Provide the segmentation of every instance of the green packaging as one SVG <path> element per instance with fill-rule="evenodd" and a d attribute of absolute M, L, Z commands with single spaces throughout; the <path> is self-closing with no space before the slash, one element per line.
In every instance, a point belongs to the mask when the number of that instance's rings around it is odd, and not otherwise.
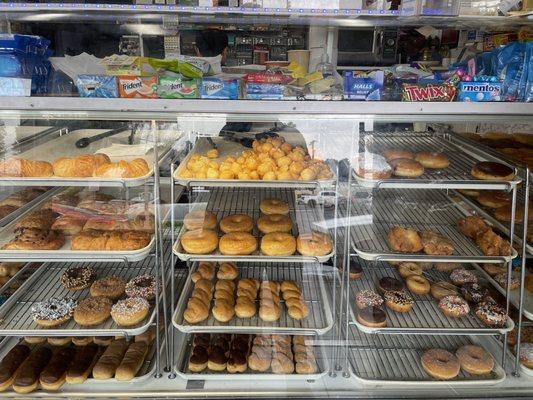
<path fill-rule="evenodd" d="M 198 83 L 196 79 L 185 79 L 182 75 L 170 76 L 159 76 L 159 79 L 156 92 L 159 98 L 170 99 L 184 99 L 199 98 Z"/>

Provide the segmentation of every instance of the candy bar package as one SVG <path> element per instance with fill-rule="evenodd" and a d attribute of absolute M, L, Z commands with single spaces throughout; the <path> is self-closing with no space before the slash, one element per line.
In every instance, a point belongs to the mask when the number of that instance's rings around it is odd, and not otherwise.
<path fill-rule="evenodd" d="M 214 77 L 210 77 L 208 78 L 202 78 L 200 85 L 200 97 L 203 99 L 220 99 L 237 100 L 239 97 L 239 80 L 237 79 Z"/>
<path fill-rule="evenodd" d="M 459 85 L 458 100 L 461 101 L 483 102 L 492 101 L 501 101 L 501 96 L 502 84 L 499 82 L 460 82 Z"/>
<path fill-rule="evenodd" d="M 456 88 L 452 85 L 448 83 L 434 84 L 436 83 L 404 83 L 402 86 L 402 101 L 414 102 L 415 101 L 442 102 L 449 102 L 453 101 L 456 93 Z"/>
<path fill-rule="evenodd" d="M 364 100 L 369 101 L 374 100 L 381 100 L 381 93 L 383 88 L 384 78 L 384 71 L 374 71 L 369 73 L 365 72 L 349 71 L 345 71 L 343 75 L 344 87 L 344 98 L 351 100 Z"/>
<path fill-rule="evenodd" d="M 118 98 L 117 80 L 115 76 L 99 75 L 78 75 L 76 79 L 76 84 L 80 97 L 103 98 Z"/>
<path fill-rule="evenodd" d="M 149 77 L 131 76 L 118 76 L 118 86 L 119 94 L 121 98 L 157 98 L 156 90 L 157 84 L 157 77 L 153 76 Z"/>
<path fill-rule="evenodd" d="M 157 95 L 159 98 L 170 99 L 194 99 L 199 97 L 198 84 L 197 79 L 187 79 L 180 75 L 176 74 L 177 75 L 165 75 L 159 77 L 157 88 Z"/>

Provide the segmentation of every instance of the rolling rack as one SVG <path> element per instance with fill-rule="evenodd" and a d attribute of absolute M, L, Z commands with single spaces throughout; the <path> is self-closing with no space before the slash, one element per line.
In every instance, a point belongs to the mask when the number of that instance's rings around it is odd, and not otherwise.
<path fill-rule="evenodd" d="M 387 328 L 368 328 L 357 322 L 350 304 L 354 303 L 355 294 L 361 289 L 373 289 L 377 278 L 384 276 L 396 276 L 397 272 L 384 261 L 446 262 L 457 263 L 469 262 L 492 263 L 505 263 L 510 276 L 514 257 L 525 255 L 525 241 L 516 241 L 514 216 L 516 212 L 518 187 L 524 178 L 514 164 L 477 146 L 471 147 L 459 137 L 450 133 L 391 133 L 375 131 L 361 134 L 358 151 L 378 154 L 387 149 L 405 149 L 414 153 L 422 151 L 443 152 L 450 159 L 450 166 L 442 170 L 427 170 L 418 178 L 392 178 L 380 180 L 372 180 L 358 177 L 352 164 L 348 180 L 355 192 L 347 202 L 340 205 L 340 214 L 345 216 L 350 232 L 351 257 L 363 266 L 363 277 L 352 282 L 345 276 L 344 285 L 347 294 L 345 307 L 346 327 L 345 337 L 357 340 L 346 344 L 348 370 L 364 383 L 379 385 L 386 382 L 392 384 L 415 379 L 425 381 L 417 367 L 416 348 L 405 352 L 405 344 L 419 342 L 419 348 L 438 347 L 436 341 L 444 348 L 453 342 L 462 343 L 470 336 L 473 340 L 478 335 L 504 335 L 501 366 L 492 372 L 498 374 L 486 383 L 495 383 L 503 379 L 507 353 L 507 335 L 514 325 L 510 317 L 505 327 L 494 329 L 485 327 L 471 315 L 452 321 L 436 310 L 436 303 L 427 296 L 414 296 L 415 302 L 412 310 L 404 315 L 387 310 Z M 491 220 L 486 220 L 496 230 L 512 239 L 513 249 L 511 256 L 486 257 L 474 243 L 457 229 L 457 220 L 473 213 L 468 203 L 459 201 L 452 195 L 454 189 L 487 190 L 503 190 L 511 193 L 512 216 L 509 226 L 505 231 Z M 453 243 L 455 251 L 452 256 L 438 256 L 398 253 L 389 249 L 387 238 L 388 230 L 395 225 L 431 230 L 441 233 Z M 512 167 L 517 174 L 512 181 L 479 181 L 470 176 L 471 166 L 480 161 L 496 161 Z M 396 360 L 398 366 L 404 364 L 403 358 L 414 361 L 413 371 L 395 375 L 383 365 L 383 357 Z M 446 275 L 432 269 L 423 273 L 428 280 L 446 280 Z M 529 187 L 529 173 L 525 173 L 525 192 Z M 510 311 L 510 298 L 506 295 L 506 312 Z M 404 343 L 399 347 L 391 341 L 403 339 Z M 378 366 L 378 370 L 368 371 L 367 365 Z M 510 280 L 508 275 L 506 293 L 510 294 Z M 460 375 L 458 380 L 476 384 Z M 514 373 L 518 374 L 519 363 L 517 357 Z M 523 303 L 523 292 L 518 305 L 521 311 Z M 380 377 L 376 382 L 371 379 L 372 375 Z M 404 339 L 404 335 L 414 335 L 409 337 L 411 341 Z M 521 316 L 517 327 L 520 333 Z M 526 267 L 522 259 L 522 273 Z"/>

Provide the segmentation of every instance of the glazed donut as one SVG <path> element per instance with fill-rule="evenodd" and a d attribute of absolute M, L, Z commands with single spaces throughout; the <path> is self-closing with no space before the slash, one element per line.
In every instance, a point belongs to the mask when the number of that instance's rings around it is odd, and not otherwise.
<path fill-rule="evenodd" d="M 490 299 L 485 301 L 480 302 L 475 309 L 475 313 L 478 318 L 484 323 L 488 326 L 501 327 L 505 326 L 507 322 L 507 315 L 505 309 L 497 304 L 494 300 Z"/>
<path fill-rule="evenodd" d="M 74 319 L 79 325 L 86 326 L 93 326 L 105 322 L 110 315 L 112 304 L 113 304 L 111 300 L 105 297 L 90 297 L 81 301 L 74 310 Z"/>
<path fill-rule="evenodd" d="M 440 152 L 420 152 L 416 154 L 414 159 L 422 165 L 423 167 L 433 169 L 442 169 L 448 167 L 450 163 L 449 158 L 444 154 Z"/>
<path fill-rule="evenodd" d="M 380 278 L 377 284 L 377 289 L 379 293 L 384 294 L 385 292 L 392 291 L 403 291 L 404 289 L 404 284 L 399 280 L 395 278 L 386 276 L 388 277 L 384 277 Z"/>
<path fill-rule="evenodd" d="M 470 308 L 468 304 L 464 299 L 457 295 L 448 295 L 440 299 L 438 306 L 441 311 L 447 316 L 457 318 L 462 317 L 466 315 L 470 312 Z"/>
<path fill-rule="evenodd" d="M 156 290 L 156 280 L 153 276 L 148 274 L 144 274 L 136 277 L 132 279 L 126 284 L 125 291 L 127 297 L 142 298 L 148 301 L 150 301 L 155 298 Z"/>
<path fill-rule="evenodd" d="M 412 307 L 414 302 L 412 298 L 405 292 L 401 291 L 389 291 L 384 294 L 385 305 L 389 308 L 394 311 L 403 313 L 404 312 L 409 312 Z"/>
<path fill-rule="evenodd" d="M 300 234 L 297 239 L 297 249 L 300 254 L 306 256 L 324 256 L 332 252 L 333 245 L 332 240 L 329 234 L 313 231 Z"/>
<path fill-rule="evenodd" d="M 489 208 L 498 208 L 506 206 L 509 206 L 511 200 L 509 194 L 503 191 L 484 190 L 479 192 L 479 197 L 478 195 L 477 200 L 480 204 Z"/>
<path fill-rule="evenodd" d="M 139 324 L 148 314 L 150 306 L 146 299 L 139 297 L 130 297 L 124 300 L 120 300 L 111 307 L 111 315 L 113 319 L 119 326 L 123 326 L 125 327 Z"/>
<path fill-rule="evenodd" d="M 533 343 L 522 343 L 520 347 L 519 357 L 520 361 L 524 366 L 528 368 L 533 369 Z"/>
<path fill-rule="evenodd" d="M 407 159 L 413 159 L 414 157 L 413 153 L 407 150 L 399 149 L 390 149 L 382 151 L 382 154 L 385 158 L 388 162 L 389 161 L 400 158 Z"/>
<path fill-rule="evenodd" d="M 390 161 L 389 162 L 392 168 L 393 175 L 400 177 L 408 177 L 413 178 L 421 176 L 424 172 L 424 168 L 419 162 L 409 159 L 402 158 L 398 158 Z"/>
<path fill-rule="evenodd" d="M 360 178 L 375 180 L 383 180 L 391 177 L 392 171 L 391 167 L 383 156 L 368 152 L 363 153 L 359 153 L 358 157 L 353 162 L 356 173 Z"/>
<path fill-rule="evenodd" d="M 296 250 L 296 240 L 292 235 L 288 233 L 278 232 L 270 233 L 263 236 L 261 240 L 261 252 L 266 255 L 271 256 L 289 256 L 294 254 Z"/>
<path fill-rule="evenodd" d="M 485 375 L 490 373 L 494 367 L 494 360 L 490 353 L 489 353 L 480 346 L 470 345 L 465 345 L 456 350 L 456 355 L 461 367 L 466 372 L 475 375 Z"/>
<path fill-rule="evenodd" d="M 84 289 L 88 287 L 96 278 L 96 271 L 90 267 L 85 266 L 81 267 L 70 267 L 62 274 L 61 279 L 61 283 L 66 289 L 75 291 Z"/>
<path fill-rule="evenodd" d="M 217 220 L 216 216 L 212 213 L 208 211 L 204 210 L 196 210 L 189 213 L 185 215 L 183 222 L 184 226 L 189 230 L 204 229 L 215 229 L 217 224 Z"/>
<path fill-rule="evenodd" d="M 432 282 L 430 290 L 431 294 L 435 299 L 440 300 L 445 296 L 454 295 L 458 295 L 458 288 L 454 285 L 448 282 L 443 281 L 439 282 L 433 283 Z"/>
<path fill-rule="evenodd" d="M 421 276 L 417 275 L 411 275 L 406 278 L 406 286 L 412 293 L 420 295 L 426 294 L 430 292 L 430 285 L 429 281 L 425 278 Z"/>
<path fill-rule="evenodd" d="M 504 222 L 510 222 L 512 215 L 512 206 L 508 205 L 494 209 L 494 217 L 498 220 Z M 515 223 L 519 224 L 523 224 L 524 216 L 523 205 L 517 204 L 515 212 Z"/>
<path fill-rule="evenodd" d="M 234 215 L 229 215 L 221 219 L 220 224 L 220 228 L 224 233 L 241 232 L 251 232 L 253 229 L 253 219 L 247 215 L 243 214 L 232 214 Z"/>
<path fill-rule="evenodd" d="M 68 298 L 61 299 L 55 298 L 51 298 L 47 300 L 35 303 L 31 309 L 32 319 L 40 326 L 49 328 L 58 326 L 68 321 L 72 316 L 77 303 L 74 299 Z"/>
<path fill-rule="evenodd" d="M 477 277 L 470 271 L 463 268 L 458 268 L 454 270 L 453 270 L 451 274 L 450 273 L 450 278 L 453 284 L 458 285 L 462 285 L 466 283 L 477 283 Z"/>
<path fill-rule="evenodd" d="M 485 180 L 500 180 L 507 181 L 512 180 L 515 176 L 515 171 L 510 167 L 506 165 L 496 162 L 484 161 L 483 162 L 479 162 L 474 165 L 471 170 L 471 175 L 478 179 Z"/>
<path fill-rule="evenodd" d="M 381 307 L 383 303 L 383 299 L 380 295 L 375 292 L 371 290 L 362 290 L 356 294 L 356 304 L 359 309 L 361 309 L 372 306 Z"/>
<path fill-rule="evenodd" d="M 257 221 L 257 226 L 260 231 L 265 234 L 276 232 L 292 232 L 292 221 L 287 215 L 279 214 L 267 214 L 261 216 Z"/>
<path fill-rule="evenodd" d="M 399 226 L 395 226 L 389 231 L 388 236 L 388 240 L 390 245 L 393 250 L 400 252 L 409 253 L 413 253 L 421 251 L 423 248 L 423 246 L 421 238 L 417 231 L 411 228 L 406 228 Z"/>
<path fill-rule="evenodd" d="M 412 262 L 404 262 L 399 264 L 398 270 L 399 274 L 404 278 L 406 278 L 412 275 L 416 275 L 421 276 L 423 272 L 421 267 L 416 263 Z"/>
<path fill-rule="evenodd" d="M 225 255 L 248 255 L 256 251 L 257 247 L 257 242 L 256 238 L 249 233 L 243 232 L 234 232 L 223 235 L 220 239 L 219 246 L 220 252 Z"/>
<path fill-rule="evenodd" d="M 477 283 L 467 283 L 461 286 L 461 293 L 464 298 L 468 301 L 472 303 L 478 303 L 488 294 L 488 290 Z"/>
<path fill-rule="evenodd" d="M 424 352 L 421 358 L 421 364 L 425 371 L 431 376 L 440 380 L 449 380 L 454 378 L 460 373 L 460 363 L 456 356 L 446 350 L 440 349 L 431 349 Z"/>
<path fill-rule="evenodd" d="M 287 215 L 289 212 L 289 207 L 288 203 L 282 200 L 276 199 L 263 199 L 260 203 L 260 210 L 263 214 L 267 215 L 274 214 L 278 214 Z"/>
<path fill-rule="evenodd" d="M 194 254 L 206 254 L 211 253 L 216 250 L 219 244 L 219 240 L 217 235 L 215 231 L 207 229 L 196 229 L 184 233 L 181 238 L 181 244 L 184 249 L 187 253 Z"/>
<path fill-rule="evenodd" d="M 91 285 L 90 292 L 91 297 L 98 297 L 100 296 L 109 298 L 113 300 L 121 297 L 124 293 L 126 284 L 125 280 L 119 277 L 115 276 L 111 276 L 109 277 L 103 278 L 96 281 Z"/>

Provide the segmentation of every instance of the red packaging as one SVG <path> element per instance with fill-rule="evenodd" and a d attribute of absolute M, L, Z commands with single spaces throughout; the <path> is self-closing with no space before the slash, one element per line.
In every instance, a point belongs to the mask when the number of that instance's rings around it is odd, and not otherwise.
<path fill-rule="evenodd" d="M 278 73 L 251 73 L 246 75 L 245 80 L 251 83 L 267 83 L 284 84 L 288 84 L 294 80 L 292 77 Z"/>
<path fill-rule="evenodd" d="M 402 101 L 419 101 L 450 102 L 454 99 L 456 92 L 456 87 L 448 83 L 440 84 L 416 84 L 404 83 L 402 86 Z"/>

